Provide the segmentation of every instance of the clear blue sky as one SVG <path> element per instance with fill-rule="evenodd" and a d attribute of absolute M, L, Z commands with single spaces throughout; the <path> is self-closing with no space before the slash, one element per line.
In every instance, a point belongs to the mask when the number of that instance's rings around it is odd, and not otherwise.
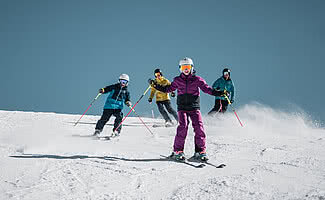
<path fill-rule="evenodd" d="M 315 118 L 325 121 L 324 97 L 325 53 L 325 0 L 280 0 L 268 1 L 264 0 L 196 1 L 157 1 L 63 0 L 0 0 L 0 89 L 1 93 L 0 110 L 47 111 L 62 113 L 82 113 L 96 95 L 99 88 L 115 83 L 121 73 L 128 73 L 131 79 L 129 88 L 134 103 L 147 87 L 147 79 L 153 76 L 153 71 L 158 65 L 163 71 L 165 76 L 170 79 L 178 75 L 178 60 L 186 56 L 193 58 L 197 73 L 211 85 L 221 74 L 222 69 L 226 64 L 232 71 L 232 77 L 236 85 L 236 107 L 255 101 L 278 108 L 285 108 L 290 105 L 297 105 Z M 203 114 L 211 109 L 214 103 L 214 97 L 202 94 L 201 103 Z M 151 109 L 146 96 L 135 109 L 142 114 L 151 114 Z M 101 114 L 105 98 L 100 98 L 90 110 L 89 114 Z"/>

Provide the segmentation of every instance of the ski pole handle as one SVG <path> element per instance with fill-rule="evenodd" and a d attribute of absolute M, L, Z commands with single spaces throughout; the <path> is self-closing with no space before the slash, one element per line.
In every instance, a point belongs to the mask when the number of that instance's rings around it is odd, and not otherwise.
<path fill-rule="evenodd" d="M 103 93 L 98 93 L 94 100 L 97 100 L 99 96 L 103 95 L 101 94 Z"/>

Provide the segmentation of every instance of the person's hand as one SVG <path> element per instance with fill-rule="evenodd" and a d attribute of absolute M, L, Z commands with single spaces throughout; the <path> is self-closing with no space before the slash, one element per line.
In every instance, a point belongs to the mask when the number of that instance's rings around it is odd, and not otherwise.
<path fill-rule="evenodd" d="M 228 96 L 229 98 L 229 92 L 227 90 L 223 90 L 222 92 L 222 96 Z"/>
<path fill-rule="evenodd" d="M 176 97 L 175 92 L 171 92 L 171 97 L 175 97 L 175 95 Z"/>
<path fill-rule="evenodd" d="M 215 96 L 224 96 L 224 92 L 226 91 L 221 91 L 214 88 L 212 91 L 212 95 Z"/>
<path fill-rule="evenodd" d="M 148 82 L 150 85 L 154 85 L 156 82 L 156 81 L 150 78 L 149 80 L 148 78 Z"/>
<path fill-rule="evenodd" d="M 104 93 L 104 88 L 100 88 L 102 89 L 99 89 L 99 93 Z"/>
<path fill-rule="evenodd" d="M 149 79 L 148 82 L 151 86 L 155 88 L 157 84 L 157 81 L 154 79 Z"/>
<path fill-rule="evenodd" d="M 150 103 L 152 103 L 152 98 L 149 98 L 148 101 Z"/>
<path fill-rule="evenodd" d="M 129 101 L 128 100 L 125 104 L 129 107 L 133 106 L 131 105 L 133 104 Z"/>
<path fill-rule="evenodd" d="M 234 102 L 233 98 L 232 100 L 231 98 L 230 103 L 233 104 Z"/>

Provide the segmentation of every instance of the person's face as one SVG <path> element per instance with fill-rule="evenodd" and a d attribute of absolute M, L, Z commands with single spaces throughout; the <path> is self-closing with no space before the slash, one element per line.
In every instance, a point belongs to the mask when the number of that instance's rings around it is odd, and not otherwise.
<path fill-rule="evenodd" d="M 224 72 L 224 74 L 223 75 L 226 80 L 229 79 L 229 73 L 228 72 Z"/>
<path fill-rule="evenodd" d="M 162 76 L 161 73 L 157 72 L 159 73 L 155 73 L 155 77 L 158 79 L 161 79 Z"/>
<path fill-rule="evenodd" d="M 122 80 L 119 80 L 122 87 L 125 87 L 128 83 L 128 81 L 126 80 L 120 79 Z"/>

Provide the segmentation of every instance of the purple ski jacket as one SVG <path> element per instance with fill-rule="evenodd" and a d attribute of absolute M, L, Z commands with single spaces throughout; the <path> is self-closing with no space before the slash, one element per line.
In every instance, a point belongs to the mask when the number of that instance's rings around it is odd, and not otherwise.
<path fill-rule="evenodd" d="M 204 79 L 199 76 L 193 75 L 191 74 L 187 76 L 182 73 L 182 74 L 174 78 L 172 84 L 167 86 L 155 85 L 155 88 L 161 91 L 169 93 L 173 91 L 177 90 L 177 101 L 178 111 L 184 110 L 185 111 L 199 110 L 200 108 L 200 89 L 204 92 L 211 95 L 216 96 L 220 95 L 219 92 L 210 87 L 205 81 Z"/>

